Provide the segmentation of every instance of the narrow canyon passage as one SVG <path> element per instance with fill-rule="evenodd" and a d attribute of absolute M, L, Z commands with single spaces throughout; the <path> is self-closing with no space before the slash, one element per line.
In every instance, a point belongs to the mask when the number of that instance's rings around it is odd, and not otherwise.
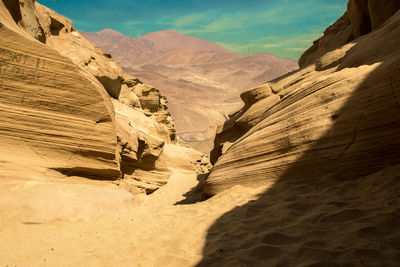
<path fill-rule="evenodd" d="M 132 38 L 110 29 L 80 33 L 69 19 L 32 0 L 1 0 L 0 9 L 0 266 L 257 266 L 400 266 L 400 3 L 396 0 L 349 0 L 346 12 L 324 32 L 300 58 L 299 63 L 262 53 L 246 56 L 232 53 L 220 45 L 171 30 L 159 31 Z"/>

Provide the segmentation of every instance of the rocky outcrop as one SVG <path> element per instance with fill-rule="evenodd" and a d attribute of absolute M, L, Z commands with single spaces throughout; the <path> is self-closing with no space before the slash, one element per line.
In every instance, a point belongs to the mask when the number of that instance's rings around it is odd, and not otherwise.
<path fill-rule="evenodd" d="M 18 161 L 21 165 L 36 166 L 51 169 L 56 169 L 68 175 L 78 175 L 98 178 L 117 179 L 120 175 L 119 161 L 116 156 L 115 120 L 111 101 L 101 84 L 94 80 L 87 79 L 87 75 L 68 59 L 62 56 L 54 50 L 30 37 L 15 24 L 13 15 L 9 11 L 10 1 L 2 1 L 0 5 L 0 88 L 0 125 L 1 161 Z"/>
<path fill-rule="evenodd" d="M 119 147 L 119 151 L 121 158 L 121 168 L 122 176 L 127 183 L 144 190 L 148 193 L 151 193 L 167 182 L 170 175 L 167 163 L 161 158 L 163 154 L 165 145 L 171 143 L 168 134 L 164 135 L 159 134 L 159 129 L 164 126 L 155 124 L 153 120 L 145 115 L 144 111 L 140 109 L 134 109 L 125 104 L 113 99 L 112 101 L 115 109 L 118 141 Z M 164 127 L 164 133 L 166 133 L 166 128 Z M 187 163 L 190 164 L 189 160 Z"/>
<path fill-rule="evenodd" d="M 8 11 L 14 21 L 20 28 L 24 29 L 26 33 L 38 40 L 42 42 L 46 42 L 46 37 L 44 33 L 43 29 L 39 23 L 36 11 L 34 7 L 35 3 L 35 0 L 21 0 L 19 1 L 3 0 L 3 5 Z"/>
<path fill-rule="evenodd" d="M 280 101 L 280 96 L 272 91 L 270 84 L 267 83 L 245 92 L 241 94 L 241 98 L 244 103 L 244 107 L 238 111 L 230 115 L 230 118 L 222 126 L 217 129 L 217 133 L 214 142 L 214 147 L 210 154 L 210 160 L 213 165 L 221 155 L 225 153 L 230 146 L 232 144 L 241 136 L 254 126 L 261 121 L 263 112 L 268 109 Z"/>
<path fill-rule="evenodd" d="M 178 148 L 164 150 L 165 146 L 180 147 L 176 144 L 174 123 L 167 109 L 166 100 L 156 88 L 144 84 L 137 78 L 124 74 L 120 66 L 113 60 L 109 54 L 87 41 L 74 27 L 70 20 L 33 1 L 21 0 L 3 0 L 0 4 L 0 85 L 1 89 L 0 110 L 0 143 L 3 148 L 0 154 L 2 160 L 44 170 L 55 170 L 67 176 L 82 176 L 92 178 L 114 180 L 120 178 L 131 187 L 132 192 L 153 192 L 166 183 L 171 173 L 170 168 L 175 168 L 177 164 L 166 160 L 175 157 L 167 154 L 178 153 Z M 194 170 L 196 160 L 201 160 L 201 153 L 190 153 L 178 166 Z"/>
<path fill-rule="evenodd" d="M 399 99 L 400 77 L 400 12 L 397 12 L 379 27 L 373 26 L 373 31 L 358 38 L 351 42 L 338 42 L 336 49 L 327 52 L 322 48 L 312 48 L 301 57 L 308 60 L 311 65 L 296 72 L 279 78 L 243 94 L 245 106 L 225 123 L 224 128 L 216 137 L 212 160 L 217 161 L 205 184 L 204 191 L 212 195 L 238 184 L 253 187 L 270 184 L 279 179 L 298 181 L 313 181 L 329 174 L 339 179 L 351 179 L 375 172 L 388 165 L 398 163 L 400 156 L 400 119 Z M 348 17 L 353 11 L 348 11 L 340 20 L 325 31 L 325 36 L 317 42 L 327 42 L 330 37 L 350 36 L 348 28 L 353 18 Z M 320 54 L 317 60 L 312 59 Z M 353 8 L 350 1 L 349 8 Z M 373 10 L 378 14 L 380 10 Z"/>
<path fill-rule="evenodd" d="M 71 59 L 78 66 L 86 70 L 99 80 L 99 81 L 113 98 L 118 99 L 123 81 L 123 73 L 121 68 L 111 57 L 108 53 L 97 47 L 92 44 L 83 37 L 80 32 L 76 31 L 71 21 L 42 5 L 35 3 L 36 11 L 37 12 L 40 24 L 46 36 L 46 44 L 55 49 L 65 56 Z"/>
<path fill-rule="evenodd" d="M 400 2 L 397 0 L 382 1 L 378 0 L 349 0 L 347 8 L 347 12 L 333 24 L 325 30 L 322 37 L 314 41 L 313 45 L 303 54 L 299 60 L 300 67 L 308 66 L 312 64 L 323 55 L 344 45 L 354 40 L 359 37 L 379 28 L 398 10 L 400 9 Z"/>

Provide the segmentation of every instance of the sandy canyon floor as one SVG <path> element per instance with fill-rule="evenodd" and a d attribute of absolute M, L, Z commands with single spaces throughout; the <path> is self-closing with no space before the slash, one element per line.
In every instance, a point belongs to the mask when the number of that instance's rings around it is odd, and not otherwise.
<path fill-rule="evenodd" d="M 57 174 L 32 170 L 30 177 L 25 177 L 23 169 L 12 178 L 1 173 L 0 204 L 0 266 L 395 266 L 400 260 L 400 234 L 396 229 L 400 229 L 400 166 L 394 166 L 364 178 L 353 181 L 339 183 L 328 176 L 316 183 L 304 183 L 290 184 L 280 181 L 267 187 L 252 189 L 236 186 L 200 203 L 201 191 L 196 187 L 199 183 L 194 172 L 175 170 L 168 184 L 149 196 L 133 195 L 126 190 L 122 183 L 86 180 L 77 177 L 59 178 Z"/>

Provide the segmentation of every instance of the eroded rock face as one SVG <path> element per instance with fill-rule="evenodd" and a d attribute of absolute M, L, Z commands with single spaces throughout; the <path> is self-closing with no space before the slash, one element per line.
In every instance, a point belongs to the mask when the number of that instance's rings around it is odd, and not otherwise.
<path fill-rule="evenodd" d="M 111 57 L 111 55 L 91 43 L 83 37 L 80 32 L 76 31 L 71 21 L 44 6 L 37 3 L 35 5 L 39 17 L 39 21 L 46 35 L 46 44 L 58 50 L 65 56 L 71 59 L 75 64 L 95 77 L 103 86 L 111 97 L 133 108 L 143 109 L 148 117 L 152 118 L 159 131 L 159 136 L 168 141 L 174 141 L 175 137 L 175 132 L 173 120 L 167 111 L 166 100 L 160 93 L 158 89 L 152 86 L 144 84 L 137 78 L 123 73 L 121 68 Z"/>
<path fill-rule="evenodd" d="M 221 155 L 225 153 L 230 146 L 232 144 L 240 137 L 259 122 L 261 121 L 263 113 L 268 109 L 280 101 L 280 96 L 272 91 L 270 84 L 267 83 L 245 92 L 241 94 L 241 98 L 244 103 L 244 107 L 238 111 L 230 115 L 230 118 L 221 126 L 217 129 L 217 133 L 214 142 L 214 147 L 210 154 L 210 160 L 213 165 Z"/>
<path fill-rule="evenodd" d="M 146 193 L 151 193 L 167 182 L 170 175 L 170 171 L 164 161 L 160 158 L 164 151 L 164 147 L 167 142 L 159 135 L 158 130 L 152 119 L 146 116 L 143 110 L 139 109 L 134 109 L 114 99 L 112 100 L 115 110 L 118 142 L 119 146 L 119 151 L 121 158 L 121 168 L 122 176 L 127 183 L 146 191 Z M 157 176 L 156 180 L 153 176 Z"/>
<path fill-rule="evenodd" d="M 379 28 L 394 14 L 400 9 L 400 2 L 397 0 L 382 1 L 378 0 L 349 0 L 346 13 L 333 24 L 325 30 L 322 37 L 314 41 L 313 45 L 303 54 L 299 60 L 299 66 L 302 67 L 309 66 L 326 53 L 336 49 L 354 40 L 359 37 Z"/>
<path fill-rule="evenodd" d="M 82 36 L 68 19 L 33 1 L 24 0 L 4 1 L 0 3 L 0 85 L 1 89 L 0 110 L 0 143 L 1 147 L 0 156 L 2 162 L 46 170 L 52 169 L 68 176 L 81 176 L 99 179 L 124 179 L 124 183 L 132 187 L 132 192 L 153 192 L 166 183 L 176 163 L 167 161 L 180 149 L 164 149 L 166 145 L 176 147 L 174 122 L 167 110 L 166 100 L 156 88 L 144 84 L 138 79 L 123 73 L 120 66 L 104 51 L 93 45 Z M 193 170 L 197 167 L 192 162 L 201 158 L 201 153 L 190 153 L 180 165 Z M 40 37 L 38 33 L 43 33 L 44 38 Z"/>
<path fill-rule="evenodd" d="M 121 68 L 116 62 L 112 60 L 110 55 L 106 52 L 92 44 L 83 37 L 80 32 L 76 31 L 71 21 L 42 5 L 35 3 L 36 12 L 37 12 L 40 24 L 46 36 L 46 44 L 58 51 L 63 55 L 69 58 L 77 65 L 97 78 L 107 91 L 109 95 L 114 98 L 118 99 L 123 81 L 123 73 Z"/>
<path fill-rule="evenodd" d="M 3 5 L 8 11 L 15 23 L 23 29 L 31 36 L 38 40 L 42 42 L 46 42 L 46 37 L 44 33 L 43 28 L 40 26 L 34 6 L 35 4 L 35 0 L 22 0 L 18 1 L 12 0 L 3 0 Z"/>
<path fill-rule="evenodd" d="M 157 89 L 151 86 L 143 84 L 140 80 L 132 76 L 124 75 L 124 82 L 119 100 L 112 99 L 116 115 L 116 120 L 121 159 L 121 171 L 124 179 L 127 184 L 140 190 L 143 190 L 147 193 L 152 193 L 167 182 L 171 174 L 169 169 L 170 163 L 165 160 L 166 157 L 164 149 L 165 145 L 175 143 L 175 130 L 173 120 L 167 110 L 165 98 L 162 97 Z M 190 164 L 190 160 L 186 160 L 186 165 Z M 199 154 L 194 157 L 200 157 Z"/>
<path fill-rule="evenodd" d="M 400 107 L 399 103 L 400 73 L 400 12 L 397 12 L 380 27 L 352 42 L 343 45 L 322 55 L 309 66 L 289 75 L 280 78 L 241 95 L 246 105 L 225 124 L 225 128 L 216 138 L 213 162 L 220 155 L 204 187 L 205 192 L 212 195 L 238 184 L 254 187 L 271 184 L 278 179 L 284 179 L 297 181 L 319 179 L 329 174 L 339 179 L 355 178 L 375 172 L 387 165 L 398 163 L 400 156 Z M 333 25 L 326 32 L 330 31 L 339 25 Z M 343 21 L 349 12 L 340 19 Z M 309 56 L 309 51 L 304 55 Z"/>
<path fill-rule="evenodd" d="M 0 35 L 0 126 L 0 140 L 1 146 L 0 153 L 2 161 L 8 162 L 15 161 L 22 165 L 33 166 L 58 170 L 68 175 L 78 175 L 97 178 L 110 179 L 117 179 L 120 175 L 119 161 L 116 157 L 116 134 L 115 130 L 114 113 L 111 102 L 103 88 L 97 81 L 87 79 L 85 74 L 69 60 L 47 46 L 35 40 L 13 25 L 13 17 L 1 2 L 0 7 L 1 20 Z"/>
<path fill-rule="evenodd" d="M 125 74 L 123 77 L 123 81 L 122 90 L 119 98 L 119 102 L 131 108 L 141 110 L 143 114 L 150 118 L 157 130 L 157 135 L 167 142 L 175 142 L 175 130 L 174 121 L 168 111 L 167 103 L 168 103 L 167 99 L 161 95 L 158 89 L 152 86 L 143 83 L 135 77 Z"/>

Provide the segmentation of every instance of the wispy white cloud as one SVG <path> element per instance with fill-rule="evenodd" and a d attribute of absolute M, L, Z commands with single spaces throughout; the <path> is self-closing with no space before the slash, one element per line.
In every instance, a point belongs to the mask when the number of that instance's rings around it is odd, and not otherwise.
<path fill-rule="evenodd" d="M 245 43 L 238 44 L 235 42 L 219 42 L 219 44 L 225 47 L 229 50 L 233 52 L 247 55 L 249 47 L 252 53 L 262 52 L 266 52 L 274 54 L 281 57 L 287 57 L 298 58 L 304 51 L 310 47 L 315 37 L 318 36 L 318 31 L 313 33 L 309 33 L 298 35 L 271 36 L 266 36 L 255 39 Z"/>
<path fill-rule="evenodd" d="M 278 47 L 282 46 L 282 43 L 271 43 L 267 44 L 263 44 L 262 47 L 267 49 L 270 48 Z"/>
<path fill-rule="evenodd" d="M 274 6 L 266 5 L 263 7 L 256 9 L 241 10 L 227 14 L 221 10 L 206 11 L 185 15 L 177 18 L 170 23 L 173 28 L 186 34 L 203 33 L 211 33 L 233 31 L 244 30 L 263 25 L 274 25 L 277 27 L 284 25 L 294 25 L 298 22 L 303 20 L 311 16 L 316 16 L 315 0 L 305 0 L 303 1 L 292 1 L 286 5 L 282 4 Z M 334 16 L 338 16 L 341 11 L 340 6 L 330 3 L 320 2 L 318 5 L 318 16 L 322 17 L 327 16 L 332 16 L 332 12 L 336 11 Z"/>
<path fill-rule="evenodd" d="M 206 20 L 209 14 L 208 13 L 210 12 L 203 12 L 201 13 L 195 13 L 187 15 L 182 16 L 175 19 L 171 24 L 172 25 L 177 28 L 179 29 L 187 27 L 189 25 L 196 25 L 196 24 L 204 22 L 204 20 Z"/>
<path fill-rule="evenodd" d="M 323 29 L 331 23 L 341 15 L 343 11 L 343 4 L 342 0 L 338 0 L 337 3 L 317 0 L 305 0 L 301 1 L 287 0 L 285 4 L 281 1 L 275 5 L 267 4 L 256 9 L 247 9 L 235 11 L 228 14 L 220 10 L 206 11 L 199 13 L 186 15 L 178 18 L 171 23 L 172 27 L 184 34 L 197 36 L 203 38 L 206 36 L 216 36 L 222 39 L 215 38 L 209 41 L 215 41 L 235 53 L 247 54 L 248 48 L 255 52 L 269 52 L 282 57 L 287 57 L 298 58 L 302 52 L 312 45 L 312 42 L 322 34 Z M 325 25 L 317 22 L 325 20 Z M 237 34 L 238 38 L 234 38 Z"/>
<path fill-rule="evenodd" d="M 347 0 L 209 0 L 172 1 L 158 0 L 135 1 L 119 0 L 112 1 L 104 0 L 98 0 L 95 5 L 90 1 L 86 0 L 78 1 L 74 4 L 68 5 L 64 1 L 42 0 L 44 4 L 73 19 L 78 29 L 96 31 L 106 28 L 113 28 L 127 35 L 134 37 L 138 34 L 167 29 L 175 29 L 187 35 L 191 35 L 214 42 L 222 43 L 234 52 L 246 54 L 249 45 L 253 51 L 260 51 L 271 52 L 284 57 L 289 56 L 297 58 L 302 47 L 307 48 L 329 23 L 333 23 L 345 10 Z"/>

